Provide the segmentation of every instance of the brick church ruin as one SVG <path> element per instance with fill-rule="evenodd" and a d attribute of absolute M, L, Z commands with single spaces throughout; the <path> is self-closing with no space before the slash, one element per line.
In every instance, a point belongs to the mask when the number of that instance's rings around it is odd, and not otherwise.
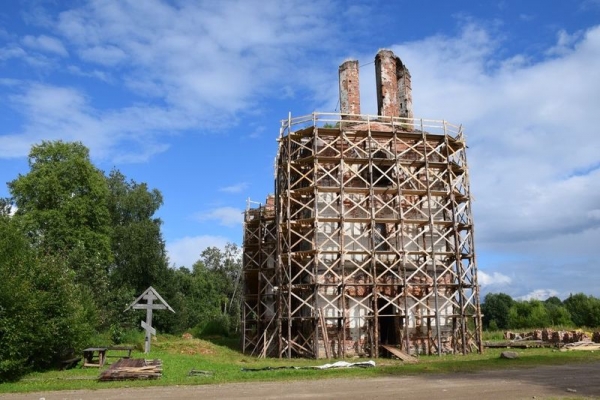
<path fill-rule="evenodd" d="M 405 65 L 390 50 L 380 50 L 375 59 L 378 115 L 363 115 L 360 110 L 359 61 L 346 61 L 339 67 L 340 113 L 316 113 L 282 120 L 277 152 L 274 190 L 265 203 L 245 211 L 243 254 L 243 352 L 260 356 L 320 358 L 362 356 L 377 357 L 386 351 L 383 346 L 392 346 L 408 354 L 465 353 L 482 350 L 481 321 L 465 137 L 461 127 L 442 120 L 414 119 L 412 109 L 411 76 Z"/>

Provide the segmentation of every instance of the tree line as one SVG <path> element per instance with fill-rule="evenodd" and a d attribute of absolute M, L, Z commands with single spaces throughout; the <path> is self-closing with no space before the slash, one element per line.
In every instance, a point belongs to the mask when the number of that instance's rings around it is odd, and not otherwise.
<path fill-rule="evenodd" d="M 236 244 L 229 244 L 223 249 L 213 247 L 198 250 L 199 259 L 192 266 L 170 267 L 161 230 L 162 220 L 154 216 L 164 201 L 160 191 L 128 179 L 115 168 L 106 175 L 91 162 L 88 149 L 80 142 L 51 141 L 32 146 L 28 157 L 29 171 L 8 183 L 10 198 L 0 199 L 0 352 L 0 381 L 14 379 L 31 370 L 42 370 L 54 366 L 68 349 L 80 350 L 85 347 L 111 343 L 95 343 L 100 334 L 107 333 L 113 343 L 118 343 L 124 331 L 139 328 L 142 312 L 123 312 L 126 306 L 148 287 L 153 286 L 174 309 L 176 313 L 156 313 L 152 323 L 161 333 L 180 333 L 191 330 L 196 334 L 209 333 L 227 334 L 238 328 L 241 297 L 240 293 L 241 255 Z"/>
<path fill-rule="evenodd" d="M 595 328 L 600 327 L 600 299 L 583 293 L 572 294 L 563 301 L 557 297 L 553 296 L 543 301 L 534 299 L 528 300 L 516 300 L 504 293 L 488 293 L 481 305 L 483 328 L 489 330 L 522 329 L 552 327 L 560 327 L 569 328 L 580 327 Z"/>

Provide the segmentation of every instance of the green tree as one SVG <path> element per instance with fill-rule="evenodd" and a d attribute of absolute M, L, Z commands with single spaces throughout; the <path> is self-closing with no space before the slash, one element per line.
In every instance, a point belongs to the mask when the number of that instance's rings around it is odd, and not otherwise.
<path fill-rule="evenodd" d="M 112 260 L 110 244 L 110 217 L 107 205 L 109 191 L 105 177 L 90 161 L 88 148 L 78 142 L 71 143 L 56 141 L 33 146 L 29 155 L 29 163 L 30 171 L 25 175 L 20 175 L 8 185 L 15 204 L 18 208 L 15 216 L 35 247 L 42 253 L 64 258 L 69 266 L 75 273 L 75 281 L 87 287 L 92 291 L 97 302 L 101 303 L 107 287 L 107 270 Z"/>
<path fill-rule="evenodd" d="M 0 216 L 0 293 L 0 381 L 15 379 L 27 371 L 47 368 L 60 358 L 62 352 L 68 348 L 80 349 L 91 331 L 87 303 L 73 280 L 73 272 L 59 256 L 39 256 L 11 218 Z"/>
<path fill-rule="evenodd" d="M 171 306 L 177 310 L 177 314 L 162 313 L 156 317 L 156 326 L 178 333 L 191 329 L 197 334 L 227 334 L 238 329 L 240 319 L 241 285 L 240 281 L 241 263 L 239 248 L 234 244 L 229 243 L 222 249 L 215 247 L 206 248 L 201 254 L 201 258 L 193 264 L 191 271 L 184 267 L 177 269 L 170 269 L 168 283 L 164 288 L 163 297 L 168 298 Z"/>
<path fill-rule="evenodd" d="M 552 326 L 556 326 L 569 327 L 574 325 L 571 319 L 571 316 L 565 306 L 546 305 L 547 312 L 550 319 L 550 323 Z"/>
<path fill-rule="evenodd" d="M 509 311 L 508 316 L 508 324 L 510 329 L 533 328 L 541 328 L 551 326 L 551 321 L 547 311 L 542 302 L 538 300 L 530 300 L 528 301 L 518 301 L 514 302 Z"/>
<path fill-rule="evenodd" d="M 552 326 L 565 326 L 565 327 L 573 325 L 570 314 L 559 298 L 555 296 L 552 296 L 544 301 L 543 303 L 547 311 Z"/>
<path fill-rule="evenodd" d="M 514 303 L 514 300 L 509 295 L 502 293 L 490 293 L 485 296 L 483 304 L 481 306 L 483 317 L 482 319 L 484 328 L 488 328 L 492 326 L 498 329 L 508 329 L 508 317 L 509 311 Z"/>
<path fill-rule="evenodd" d="M 588 296 L 582 293 L 578 293 L 574 295 L 572 293 L 564 302 L 564 304 L 569 313 L 574 324 L 579 327 L 595 327 L 600 326 L 600 300 L 592 296 Z"/>
<path fill-rule="evenodd" d="M 182 267 L 177 272 L 177 278 L 179 282 L 179 288 L 178 295 L 181 302 L 181 312 L 178 319 L 180 323 L 179 328 L 181 330 L 194 329 L 196 333 L 201 333 L 210 322 L 219 318 L 222 314 L 222 293 L 219 291 L 222 286 L 217 275 L 206 267 L 203 262 L 199 260 L 192 267 L 192 271 Z"/>
<path fill-rule="evenodd" d="M 552 296 L 547 299 L 544 302 L 545 305 L 562 306 L 563 304 L 563 302 L 556 296 Z"/>
<path fill-rule="evenodd" d="M 232 243 L 227 243 L 223 251 L 216 247 L 210 247 L 204 250 L 201 254 L 201 258 L 203 263 L 209 270 L 213 271 L 218 278 L 219 288 L 222 294 L 222 308 L 224 314 L 236 315 L 239 310 L 239 305 L 241 297 L 240 292 L 240 282 L 242 266 L 241 263 L 241 252 L 237 245 Z"/>
<path fill-rule="evenodd" d="M 111 246 L 114 258 L 114 262 L 111 271 L 111 280 L 115 287 L 122 287 L 131 288 L 137 293 L 141 292 L 151 286 L 160 287 L 167 278 L 168 261 L 166 256 L 165 245 L 160 228 L 163 221 L 153 216 L 163 203 L 162 195 L 157 189 L 149 190 L 145 183 L 138 184 L 132 180 L 126 182 L 125 175 L 114 169 L 107 178 L 110 194 L 108 202 L 112 225 Z"/>

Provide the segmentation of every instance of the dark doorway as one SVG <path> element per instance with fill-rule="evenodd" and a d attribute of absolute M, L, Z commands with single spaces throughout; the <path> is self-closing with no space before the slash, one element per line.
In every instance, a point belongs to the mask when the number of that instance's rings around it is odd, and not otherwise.
<path fill-rule="evenodd" d="M 394 312 L 394 308 L 385 299 L 377 298 L 378 316 L 379 340 L 379 344 L 395 345 L 399 344 L 398 319 L 399 318 Z"/>

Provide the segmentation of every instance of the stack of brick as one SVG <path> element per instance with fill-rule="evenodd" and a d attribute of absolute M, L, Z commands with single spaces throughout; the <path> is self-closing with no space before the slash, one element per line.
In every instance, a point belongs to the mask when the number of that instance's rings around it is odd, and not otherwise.
<path fill-rule="evenodd" d="M 562 335 L 562 342 L 565 343 L 572 343 L 576 341 L 575 338 L 575 332 L 569 331 L 564 331 Z"/>
<path fill-rule="evenodd" d="M 558 331 L 553 331 L 552 334 L 551 338 L 549 341 L 552 343 L 560 343 L 561 341 L 562 336 L 562 332 Z"/>
<path fill-rule="evenodd" d="M 600 344 L 600 332 L 596 332 L 592 338 L 584 332 L 579 330 L 565 331 L 555 331 L 547 328 L 540 330 L 536 330 L 529 332 L 523 332 L 517 333 L 509 331 L 504 332 L 504 336 L 505 340 L 525 339 L 534 340 L 540 340 L 556 344 L 559 343 L 571 343 L 583 341 L 596 341 Z"/>

